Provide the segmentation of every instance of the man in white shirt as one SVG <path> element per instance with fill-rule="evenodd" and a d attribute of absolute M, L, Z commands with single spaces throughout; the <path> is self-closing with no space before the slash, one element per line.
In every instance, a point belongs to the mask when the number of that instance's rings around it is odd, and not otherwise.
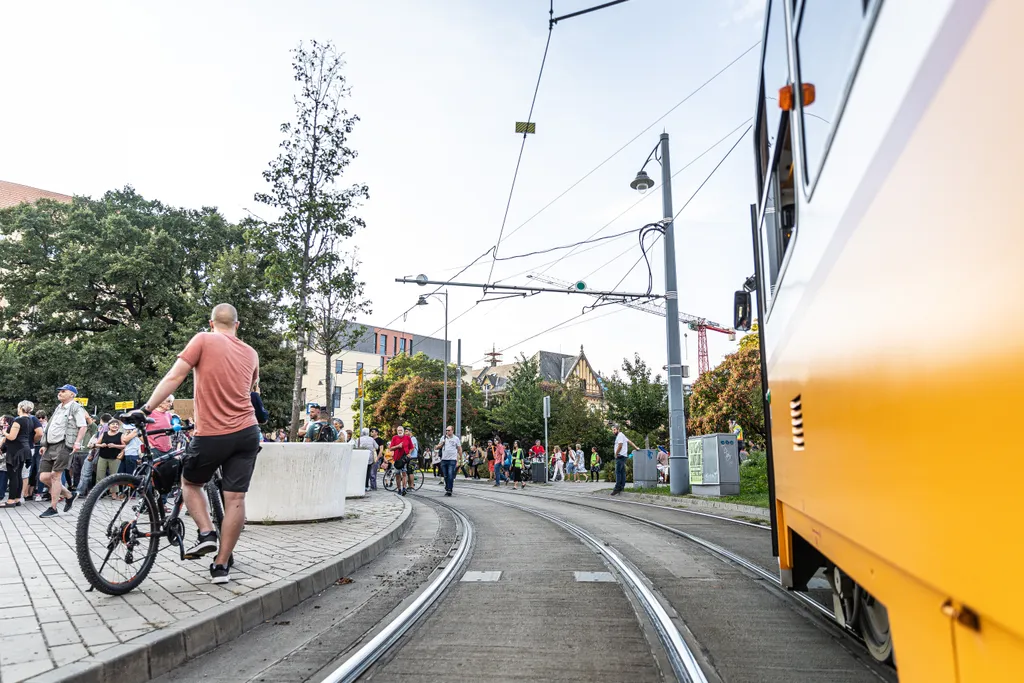
<path fill-rule="evenodd" d="M 629 441 L 625 434 L 620 430 L 618 425 L 613 425 L 612 430 L 615 437 L 613 449 L 615 460 L 615 472 L 616 482 L 611 495 L 616 495 L 622 492 L 625 487 L 626 481 L 626 463 L 628 456 L 628 451 Z"/>
<path fill-rule="evenodd" d="M 376 460 L 377 442 L 369 435 L 371 431 L 367 428 L 362 428 L 360 436 L 355 445 L 356 449 L 366 450 L 369 452 L 365 487 L 366 491 L 376 490 L 376 480 L 374 468 L 376 464 Z"/>
<path fill-rule="evenodd" d="M 457 469 L 457 463 L 462 454 L 461 442 L 459 438 L 454 435 L 454 428 L 450 425 L 446 427 L 445 435 L 437 446 L 441 452 L 441 468 L 445 484 L 445 496 L 452 496 L 455 477 Z"/>

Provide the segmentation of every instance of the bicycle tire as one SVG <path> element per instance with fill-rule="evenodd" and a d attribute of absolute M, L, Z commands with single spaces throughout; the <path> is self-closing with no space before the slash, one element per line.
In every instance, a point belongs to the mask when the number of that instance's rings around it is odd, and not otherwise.
<path fill-rule="evenodd" d="M 130 474 L 123 473 L 109 476 L 96 484 L 82 505 L 76 528 L 76 552 L 80 568 L 91 586 L 102 593 L 110 595 L 123 595 L 137 587 L 144 581 L 155 562 L 159 547 L 160 535 L 153 534 L 149 539 L 149 546 L 134 575 L 125 582 L 115 583 L 106 580 L 95 565 L 89 547 L 89 529 L 96 506 L 103 494 L 118 486 L 131 486 L 146 508 L 140 515 L 148 513 L 150 528 L 153 532 L 161 528 L 153 496 L 140 477 Z"/>
<path fill-rule="evenodd" d="M 383 476 L 382 484 L 385 490 L 392 491 L 395 487 L 395 470 L 393 467 L 386 470 Z"/>
<path fill-rule="evenodd" d="M 423 486 L 425 479 L 424 471 L 421 469 L 416 469 L 413 474 L 413 490 L 419 490 Z"/>
<path fill-rule="evenodd" d="M 220 487 L 216 484 L 213 478 L 204 487 L 209 503 L 212 520 L 216 530 L 220 531 L 224 518 L 224 510 L 222 493 Z"/>

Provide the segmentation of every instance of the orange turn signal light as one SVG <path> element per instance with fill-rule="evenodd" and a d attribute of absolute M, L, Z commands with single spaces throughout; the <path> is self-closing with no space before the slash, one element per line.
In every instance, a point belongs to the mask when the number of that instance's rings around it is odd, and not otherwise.
<path fill-rule="evenodd" d="M 785 111 L 792 111 L 794 108 L 794 98 L 793 87 L 791 84 L 780 88 L 778 97 L 779 107 Z M 802 103 L 805 107 L 811 105 L 815 100 L 815 85 L 808 83 L 804 83 L 801 87 Z"/>

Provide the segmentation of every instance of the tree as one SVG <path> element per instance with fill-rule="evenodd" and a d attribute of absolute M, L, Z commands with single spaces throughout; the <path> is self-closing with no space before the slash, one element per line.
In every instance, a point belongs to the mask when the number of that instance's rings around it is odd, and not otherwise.
<path fill-rule="evenodd" d="M 538 361 L 521 355 L 511 373 L 499 404 L 492 411 L 492 418 L 496 427 L 503 438 L 528 439 L 544 438 L 543 398 L 545 393 L 541 380 Z"/>
<path fill-rule="evenodd" d="M 766 436 L 764 422 L 760 366 L 760 352 L 757 335 L 753 334 L 744 337 L 737 352 L 727 356 L 720 365 L 708 372 L 703 373 L 694 384 L 690 402 L 688 432 L 692 435 L 728 432 L 728 420 L 733 417 L 742 426 L 746 441 L 756 447 L 763 446 Z"/>
<path fill-rule="evenodd" d="M 665 431 L 669 416 L 667 389 L 659 374 L 652 378 L 652 371 L 637 353 L 632 362 L 625 358 L 621 367 L 625 374 L 625 379 L 620 378 L 617 371 L 608 383 L 605 397 L 608 403 L 608 418 L 644 439 L 645 448 L 649 448 L 651 434 L 660 431 Z"/>
<path fill-rule="evenodd" d="M 329 260 L 321 274 L 323 279 L 315 282 L 315 292 L 310 298 L 310 324 L 309 347 L 325 356 L 325 373 L 326 417 L 331 415 L 334 405 L 332 386 L 333 375 L 332 359 L 354 343 L 365 331 L 365 327 L 354 324 L 357 313 L 370 313 L 369 302 L 363 297 L 364 283 L 357 280 L 358 257 L 354 252 L 348 265 L 342 265 L 340 260 Z"/>
<path fill-rule="evenodd" d="M 300 91 L 294 98 L 296 122 L 282 124 L 281 130 L 285 135 L 280 152 L 262 175 L 271 186 L 270 192 L 255 194 L 255 200 L 277 209 L 280 214 L 278 220 L 266 222 L 263 235 L 273 248 L 275 262 L 270 272 L 282 292 L 294 293 L 294 300 L 287 306 L 288 322 L 295 348 L 291 419 L 291 439 L 296 437 L 302 403 L 302 382 L 305 350 L 310 324 L 309 296 L 311 283 L 323 282 L 325 272 L 336 257 L 334 249 L 339 240 L 350 237 L 365 223 L 353 213 L 359 201 L 368 197 L 368 187 L 359 183 L 340 190 L 334 185 L 357 154 L 348 144 L 348 137 L 359 118 L 350 115 L 342 105 L 349 92 L 342 70 L 344 62 L 332 44 L 313 41 L 309 50 L 301 44 L 293 51 L 293 72 Z"/>
<path fill-rule="evenodd" d="M 613 438 L 610 429 L 606 427 L 603 413 L 592 408 L 579 388 L 557 387 L 552 394 L 552 413 L 549 428 L 550 443 L 562 445 L 581 443 L 587 446 L 597 446 L 602 450 L 611 446 Z"/>
<path fill-rule="evenodd" d="M 139 399 L 140 393 L 171 362 L 185 340 L 199 329 L 200 311 L 212 265 L 221 253 L 242 241 L 242 229 L 228 224 L 214 208 L 195 210 L 172 207 L 144 198 L 130 187 L 106 193 L 100 200 L 77 196 L 70 204 L 46 200 L 0 210 L 0 232 L 5 246 L 0 278 L 0 297 L 7 305 L 0 307 L 0 332 L 7 343 L 0 362 L 10 364 L 13 374 L 3 379 L 1 402 L 8 404 L 27 398 L 45 406 L 54 403 L 53 388 L 70 380 L 86 392 L 92 406 L 110 407 L 118 399 Z"/>

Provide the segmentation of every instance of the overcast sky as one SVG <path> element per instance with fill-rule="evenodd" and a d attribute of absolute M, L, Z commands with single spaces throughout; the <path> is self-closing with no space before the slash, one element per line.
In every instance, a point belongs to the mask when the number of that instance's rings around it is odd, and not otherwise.
<path fill-rule="evenodd" d="M 440 336 L 445 316 L 436 302 L 401 316 L 423 290 L 393 282 L 395 277 L 425 273 L 435 280 L 449 277 L 496 243 L 520 146 L 513 124 L 526 119 L 547 35 L 548 0 L 482 0 L 386 1 L 321 0 L 147 3 L 39 1 L 8 6 L 0 35 L 7 105 L 0 109 L 3 135 L 0 178 L 59 192 L 94 196 L 130 184 L 146 197 L 181 206 L 217 206 L 232 220 L 269 211 L 251 199 L 264 186 L 261 174 L 280 142 L 279 125 L 293 115 L 290 49 L 303 39 L 331 40 L 346 54 L 351 112 L 362 118 L 350 141 L 360 154 L 343 181 L 368 183 L 372 198 L 358 211 L 368 225 L 348 246 L 359 248 L 375 324 Z M 671 134 L 671 165 L 676 172 L 734 129 L 740 128 L 675 178 L 673 190 L 677 212 L 722 159 L 754 113 L 758 47 L 559 200 L 527 223 L 534 214 L 760 39 L 764 0 L 634 0 L 555 25 L 534 115 L 538 133 L 528 138 L 499 256 L 509 256 L 585 239 L 621 214 L 601 235 L 635 229 L 662 216 L 660 191 L 648 192 L 644 200 L 628 186 L 663 130 Z M 451 288 L 449 337 L 463 339 L 463 361 L 478 365 L 494 343 L 507 360 L 542 349 L 575 354 L 582 343 L 599 371 L 609 374 L 636 351 L 658 369 L 666 363 L 664 318 L 615 306 L 602 307 L 564 327 L 518 343 L 580 313 L 586 299 L 580 296 L 546 295 L 475 305 L 480 290 Z M 675 223 L 681 310 L 731 325 L 732 293 L 753 270 L 748 207 L 755 197 L 752 149 L 749 132 Z M 612 240 L 552 265 L 546 275 L 602 289 L 612 288 L 642 255 L 635 236 Z M 495 264 L 493 280 L 528 285 L 525 271 L 541 272 L 559 253 Z M 713 365 L 737 346 L 720 334 L 708 334 Z M 621 285 L 622 290 L 645 291 L 648 273 L 642 262 Z M 555 0 L 556 16 L 601 3 L 594 0 Z M 492 267 L 488 257 L 458 278 L 482 283 Z M 655 291 L 664 291 L 661 242 L 653 249 Z M 686 329 L 692 380 L 696 374 L 697 334 Z M 661 177 L 654 161 L 647 172 Z"/>

